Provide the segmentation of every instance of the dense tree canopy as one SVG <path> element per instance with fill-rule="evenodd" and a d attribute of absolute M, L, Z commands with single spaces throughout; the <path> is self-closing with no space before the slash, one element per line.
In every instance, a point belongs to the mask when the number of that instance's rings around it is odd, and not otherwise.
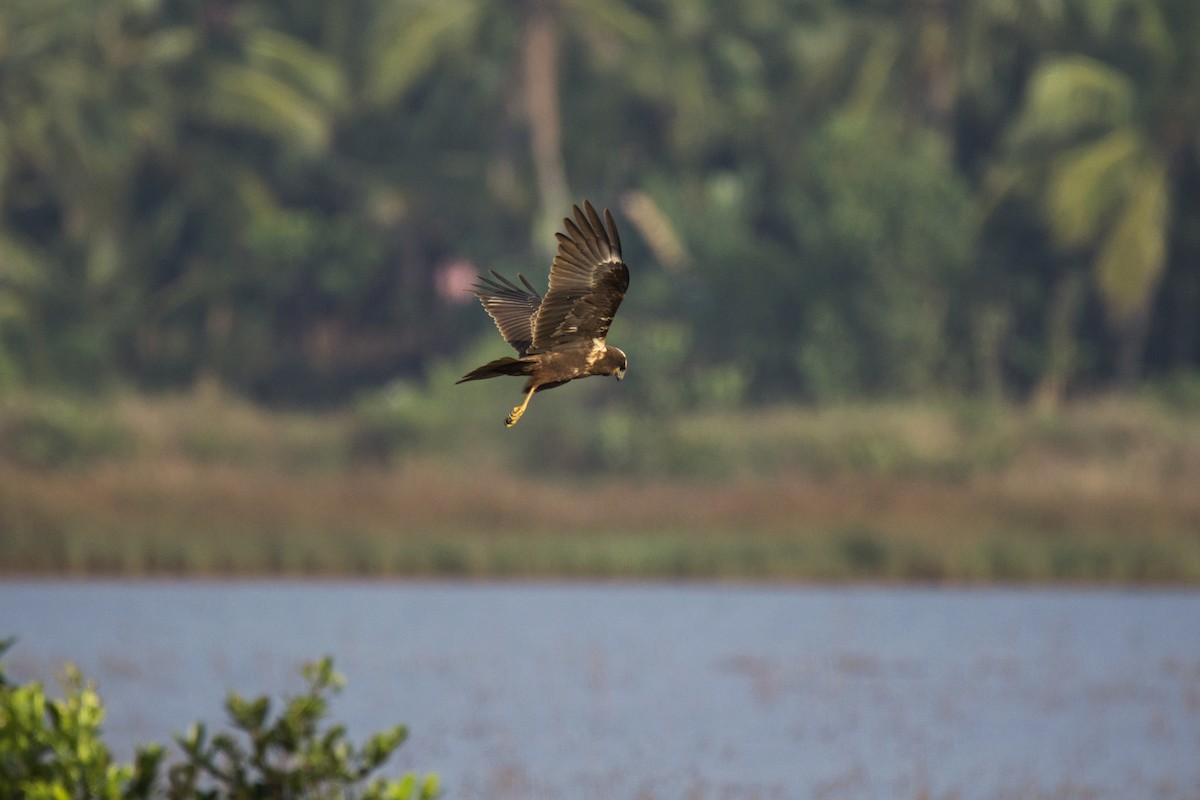
<path fill-rule="evenodd" d="M 896 4 L 867 0 L 531 0 L 503 3 L 486 0 L 241 0 L 7 0 L 0 9 L 0 386 L 132 384 L 163 388 L 214 379 L 269 401 L 329 402 L 397 376 L 416 375 L 474 345 L 489 324 L 461 287 L 463 274 L 479 269 L 521 270 L 541 285 L 556 222 L 580 196 L 617 210 L 634 279 L 615 334 L 638 370 L 640 352 L 672 384 L 638 389 L 648 405 L 703 401 L 706 385 L 726 399 L 827 398 L 940 392 L 1029 395 L 1054 403 L 1070 386 L 1128 385 L 1149 373 L 1200 368 L 1200 8 L 1193 0 L 913 0 Z"/>

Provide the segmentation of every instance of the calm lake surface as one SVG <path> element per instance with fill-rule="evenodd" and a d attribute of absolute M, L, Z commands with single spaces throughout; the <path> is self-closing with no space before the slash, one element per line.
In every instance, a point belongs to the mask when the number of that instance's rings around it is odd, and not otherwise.
<path fill-rule="evenodd" d="M 448 800 L 515 798 L 688 798 L 1195 798 L 1200 796 L 1200 593 L 1091 590 L 1000 590 L 552 584 L 33 582 L 0 582 L 0 636 L 20 637 L 7 659 L 11 678 L 52 680 L 63 661 L 73 661 L 95 680 L 108 708 L 107 739 L 126 758 L 136 743 L 166 741 L 198 719 L 222 726 L 225 692 L 274 695 L 301 690 L 298 665 L 329 653 L 349 681 L 332 710 L 356 739 L 402 721 L 412 735 L 389 768 L 439 772 Z"/>

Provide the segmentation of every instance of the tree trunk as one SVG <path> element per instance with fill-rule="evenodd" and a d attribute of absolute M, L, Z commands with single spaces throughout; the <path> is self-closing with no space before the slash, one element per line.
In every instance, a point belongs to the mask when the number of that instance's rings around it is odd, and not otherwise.
<path fill-rule="evenodd" d="M 972 331 L 974 342 L 974 355 L 977 390 L 986 402 L 993 405 L 1000 405 L 1004 399 L 1003 352 L 1006 338 L 1011 328 L 1011 316 L 1008 311 L 998 306 L 981 308 L 972 318 Z"/>
<path fill-rule="evenodd" d="M 1118 389 L 1126 391 L 1131 390 L 1141 373 L 1146 339 L 1148 334 L 1150 313 L 1148 308 L 1142 308 L 1133 314 L 1122 325 L 1119 334 L 1115 377 Z"/>
<path fill-rule="evenodd" d="M 1196 366 L 1197 345 L 1200 341 L 1200 327 L 1197 323 L 1197 319 L 1200 315 L 1200 273 L 1193 269 L 1178 276 L 1171 288 L 1173 320 L 1171 343 L 1170 366 L 1176 370 L 1190 369 Z"/>
<path fill-rule="evenodd" d="M 1072 269 L 1062 272 L 1055 284 L 1051 301 L 1047 310 L 1045 351 L 1046 360 L 1042 375 L 1032 394 L 1032 404 L 1039 412 L 1053 412 L 1060 407 L 1065 395 L 1067 384 L 1076 365 L 1076 350 L 1075 331 L 1084 295 L 1084 276 L 1081 271 Z"/>
<path fill-rule="evenodd" d="M 535 246 L 553 251 L 553 234 L 570 201 L 561 141 L 561 115 L 559 103 L 559 32 L 557 19 L 546 3 L 534 2 L 527 6 L 522 46 L 525 104 L 530 133 L 533 163 L 540 207 L 535 232 Z"/>

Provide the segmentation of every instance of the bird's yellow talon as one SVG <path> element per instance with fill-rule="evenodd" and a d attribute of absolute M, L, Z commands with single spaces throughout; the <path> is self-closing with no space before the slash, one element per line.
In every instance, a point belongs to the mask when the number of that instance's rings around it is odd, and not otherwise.
<path fill-rule="evenodd" d="M 505 421 L 505 427 L 510 428 L 515 425 L 524 413 L 524 406 L 516 406 L 508 416 Z"/>

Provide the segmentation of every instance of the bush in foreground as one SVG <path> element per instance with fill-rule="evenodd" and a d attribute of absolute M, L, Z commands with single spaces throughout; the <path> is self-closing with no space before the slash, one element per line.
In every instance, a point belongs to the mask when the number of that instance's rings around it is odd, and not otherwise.
<path fill-rule="evenodd" d="M 410 773 L 393 780 L 372 776 L 408 737 L 402 725 L 373 735 L 360 748 L 347 741 L 343 725 L 326 725 L 329 696 L 340 689 L 344 682 L 328 657 L 302 667 L 308 690 L 284 700 L 283 709 L 272 717 L 269 697 L 246 699 L 232 692 L 225 704 L 234 730 L 210 736 L 201 723 L 177 740 L 183 760 L 167 765 L 165 749 L 156 743 L 139 749 L 132 764 L 116 763 L 100 734 L 105 709 L 94 687 L 71 665 L 63 671 L 61 700 L 49 699 L 40 683 L 12 684 L 0 659 L 0 795 L 31 800 L 228 800 L 314 798 L 325 800 L 431 800 L 438 796 L 437 778 L 431 774 L 421 779 Z M 0 641 L 0 658 L 13 642 Z"/>

